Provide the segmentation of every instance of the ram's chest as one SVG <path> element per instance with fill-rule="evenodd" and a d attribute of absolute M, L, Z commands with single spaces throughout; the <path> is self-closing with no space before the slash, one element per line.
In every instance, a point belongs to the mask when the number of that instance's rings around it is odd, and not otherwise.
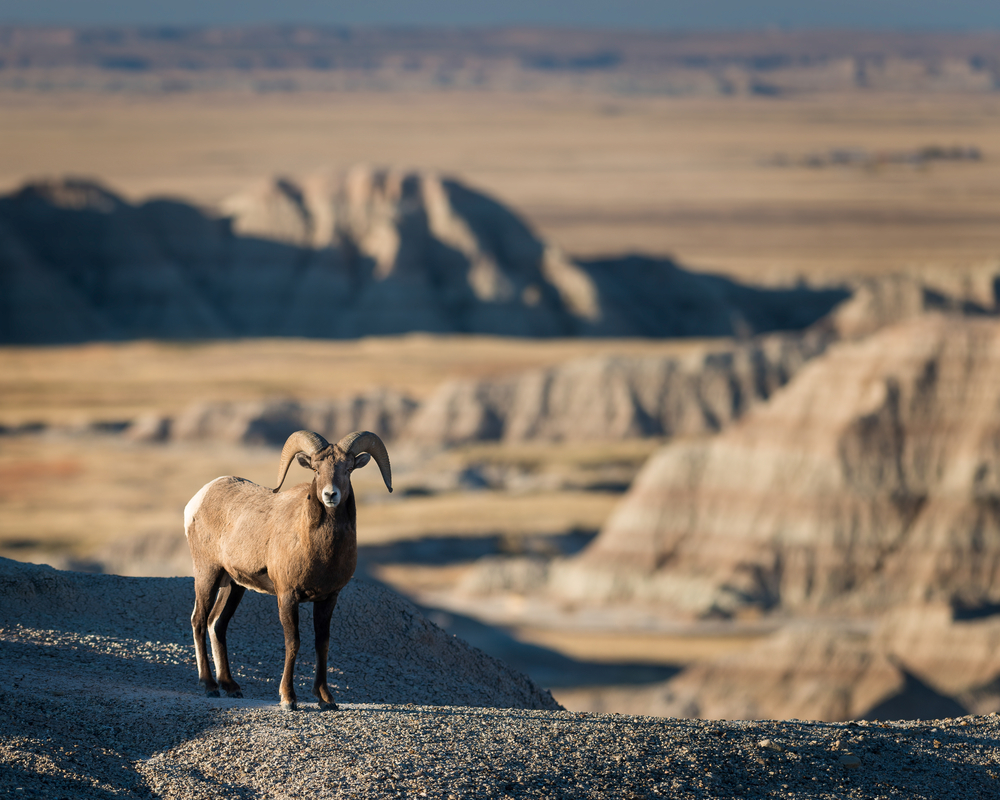
<path fill-rule="evenodd" d="M 340 526 L 332 530 L 312 530 L 307 540 L 298 542 L 291 552 L 281 575 L 271 573 L 279 591 L 286 590 L 294 591 L 302 601 L 321 599 L 343 588 L 353 576 L 357 563 L 357 540 L 353 527 Z"/>
<path fill-rule="evenodd" d="M 310 570 L 304 574 L 305 578 L 294 588 L 301 601 L 321 599 L 341 590 L 352 579 L 357 563 L 356 549 L 349 556 L 345 553 L 345 558 L 328 563 L 316 562 L 310 565 Z"/>

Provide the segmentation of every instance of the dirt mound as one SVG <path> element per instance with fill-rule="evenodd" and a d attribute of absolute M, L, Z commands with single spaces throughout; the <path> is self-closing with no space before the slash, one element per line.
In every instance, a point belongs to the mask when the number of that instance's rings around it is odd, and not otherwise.
<path fill-rule="evenodd" d="M 456 181 L 427 174 L 356 168 L 342 176 L 272 181 L 225 203 L 226 217 L 217 217 L 178 200 L 153 200 L 135 206 L 93 182 L 71 179 L 32 184 L 0 200 L 0 342 L 47 343 L 123 338 L 207 338 L 241 336 L 297 336 L 347 338 L 418 331 L 537 336 L 719 336 L 802 328 L 816 321 L 850 293 L 846 289 L 767 289 L 743 286 L 725 278 L 688 272 L 668 260 L 633 257 L 578 263 L 538 237 L 518 215 L 495 200 Z"/>
<path fill-rule="evenodd" d="M 714 438 L 672 443 L 651 458 L 594 543 L 575 561 L 552 565 L 551 586 L 568 597 L 653 600 L 683 614 L 728 616 L 757 611 L 866 613 L 929 599 L 973 610 L 1000 602 L 1000 433 L 995 412 L 1000 402 L 1000 322 L 929 314 L 884 330 L 861 342 L 837 344 L 804 367 L 790 385 Z"/>
<path fill-rule="evenodd" d="M 375 584 L 354 580 L 343 590 L 334 615 L 331 634 L 331 684 L 337 684 L 336 696 L 345 702 L 408 703 L 528 708 L 559 708 L 551 696 L 518 672 L 436 627 L 407 601 Z M 153 644 L 175 655 L 186 655 L 180 666 L 163 668 L 163 688 L 198 691 L 189 618 L 194 596 L 192 578 L 132 578 L 64 572 L 0 558 L 0 627 L 42 629 L 52 638 L 74 640 L 110 637 L 120 641 Z M 273 597 L 248 593 L 234 618 L 228 635 L 232 664 L 241 674 L 245 697 L 261 700 L 276 698 L 283 662 L 283 637 Z M 310 679 L 311 647 L 303 645 L 297 675 L 302 682 Z M 301 605 L 301 630 L 310 631 L 311 604 Z M 307 688 L 299 695 L 311 697 Z"/>

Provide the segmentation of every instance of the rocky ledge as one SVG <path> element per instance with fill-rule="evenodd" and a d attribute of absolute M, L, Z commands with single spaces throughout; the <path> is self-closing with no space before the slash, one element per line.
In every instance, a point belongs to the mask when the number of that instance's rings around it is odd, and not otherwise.
<path fill-rule="evenodd" d="M 186 619 L 192 588 L 188 579 L 148 579 L 82 575 L 0 560 L 0 708 L 0 796 L 29 798 L 388 797 L 859 797 L 991 797 L 1000 783 L 1000 717 L 995 715 L 922 722 L 728 722 L 567 713 L 523 676 L 439 630 L 410 605 L 371 583 L 353 582 L 335 615 L 333 675 L 342 710 L 323 713 L 306 701 L 297 712 L 282 712 L 276 703 L 282 641 L 270 598 L 248 596 L 232 624 L 229 647 L 245 699 L 206 699 L 197 687 Z M 303 656 L 298 670 L 300 696 L 308 697 L 309 657 Z"/>

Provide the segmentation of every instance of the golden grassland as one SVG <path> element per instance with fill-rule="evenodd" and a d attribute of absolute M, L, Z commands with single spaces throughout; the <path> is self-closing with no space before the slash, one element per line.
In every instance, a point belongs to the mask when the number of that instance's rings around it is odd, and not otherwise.
<path fill-rule="evenodd" d="M 525 641 L 552 649 L 574 658 L 598 663 L 681 664 L 710 659 L 730 651 L 746 647 L 760 639 L 760 633 L 723 634 L 667 634 L 660 632 L 643 633 L 635 631 L 596 631 L 564 630 L 521 626 L 517 629 L 519 638 Z"/>
<path fill-rule="evenodd" d="M 133 199 L 166 194 L 212 205 L 256 181 L 275 175 L 343 169 L 357 162 L 437 171 L 453 175 L 493 195 L 522 213 L 545 236 L 576 255 L 615 254 L 632 251 L 674 255 L 685 264 L 757 281 L 836 280 L 846 275 L 899 270 L 913 265 L 956 269 L 1000 256 L 1000 97 L 987 95 L 917 96 L 856 93 L 797 98 L 679 98 L 604 96 L 592 94 L 416 93 L 183 94 L 170 96 L 4 93 L 0 94 L 0 189 L 11 189 L 27 178 L 71 174 L 97 177 Z M 794 159 L 839 148 L 862 148 L 876 155 L 955 145 L 979 147 L 984 161 L 812 168 L 771 164 L 776 153 Z"/>
<path fill-rule="evenodd" d="M 199 487 L 220 475 L 239 475 L 266 486 L 275 485 L 278 451 L 268 448 L 212 443 L 172 443 L 166 445 L 130 442 L 120 437 L 92 435 L 0 437 L 0 556 L 16 558 L 69 556 L 85 559 L 112 543 L 133 539 L 165 539 L 182 537 L 182 508 Z M 619 499 L 615 494 L 567 487 L 565 479 L 552 488 L 514 492 L 497 491 L 453 492 L 387 496 L 376 469 L 357 474 L 355 484 L 363 511 L 363 544 L 371 545 L 436 536 L 456 537 L 555 535 L 570 530 L 597 530 Z M 589 465 L 611 460 L 635 472 L 660 442 L 645 441 L 570 447 L 554 447 L 490 445 L 441 455 L 421 463 L 421 469 L 429 473 L 444 467 L 455 469 L 474 462 L 515 464 L 535 474 L 558 472 L 562 477 L 585 476 Z M 287 485 L 308 479 L 308 474 L 293 464 Z M 405 489 L 406 472 L 395 483 Z"/>
<path fill-rule="evenodd" d="M 330 399 L 355 395 L 377 388 L 394 389 L 422 401 L 445 380 L 460 378 L 487 378 L 557 364 L 576 357 L 605 353 L 642 354 L 690 353 L 705 349 L 711 341 L 601 340 L 521 340 L 492 337 L 417 335 L 338 341 L 278 339 L 207 342 L 158 342 L 94 343 L 69 347 L 39 346 L 0 347 L 0 424 L 13 425 L 34 421 L 61 424 L 132 418 L 149 410 L 173 415 L 196 401 L 240 401 L 279 397 Z"/>

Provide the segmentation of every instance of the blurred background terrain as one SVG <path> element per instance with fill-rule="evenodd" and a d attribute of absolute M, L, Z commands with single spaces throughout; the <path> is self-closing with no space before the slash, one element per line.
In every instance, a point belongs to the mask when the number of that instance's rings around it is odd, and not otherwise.
<path fill-rule="evenodd" d="M 388 441 L 398 491 L 387 497 L 376 475 L 357 475 L 363 572 L 413 599 L 439 624 L 531 674 L 569 708 L 683 716 L 824 718 L 941 716 L 1000 709 L 1000 476 L 997 290 L 1000 278 L 1000 33 L 799 31 L 687 32 L 502 28 L 5 26 L 0 41 L 0 555 L 73 569 L 136 575 L 189 575 L 180 511 L 201 484 L 225 473 L 272 485 L 279 444 L 300 426 L 334 437 L 369 427 Z"/>

